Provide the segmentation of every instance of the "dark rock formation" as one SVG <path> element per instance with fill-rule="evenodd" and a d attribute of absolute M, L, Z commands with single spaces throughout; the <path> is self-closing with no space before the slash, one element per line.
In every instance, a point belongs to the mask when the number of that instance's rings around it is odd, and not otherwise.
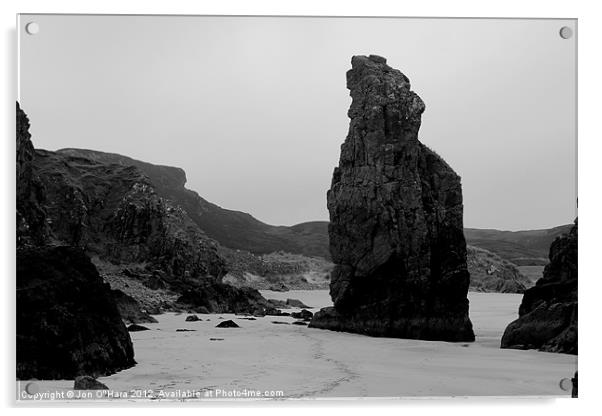
<path fill-rule="evenodd" d="M 235 323 L 235 322 L 231 320 L 227 320 L 222 322 L 217 325 L 216 324 L 216 328 L 239 328 L 239 325 Z"/>
<path fill-rule="evenodd" d="M 137 332 L 146 331 L 150 330 L 150 329 L 144 326 L 136 324 L 132 324 L 127 327 L 128 332 Z"/>
<path fill-rule="evenodd" d="M 196 315 L 190 315 L 186 317 L 185 321 L 190 322 L 195 322 L 200 320 L 198 316 Z"/>
<path fill-rule="evenodd" d="M 248 288 L 239 288 L 209 280 L 203 280 L 198 282 L 190 284 L 189 289 L 184 290 L 182 294 L 177 300 L 177 304 L 184 308 L 189 309 L 198 313 L 253 313 L 259 310 L 263 311 L 267 308 L 270 308 L 269 304 L 261 295 L 257 290 Z"/>
<path fill-rule="evenodd" d="M 268 303 L 272 306 L 276 308 L 290 308 L 289 304 L 288 306 L 286 302 L 286 301 L 274 299 L 268 299 Z"/>
<path fill-rule="evenodd" d="M 577 332 L 578 324 L 577 320 L 578 266 L 578 232 L 577 219 L 575 224 L 568 234 L 558 238 L 552 243 L 549 253 L 549 264 L 545 267 L 542 278 L 537 281 L 535 286 L 525 291 L 522 302 L 519 308 L 519 318 L 507 326 L 501 341 L 501 348 L 534 349 L 539 349 L 543 351 L 577 354 L 578 348 Z"/>
<path fill-rule="evenodd" d="M 287 314 L 276 308 L 274 308 L 270 306 L 264 308 L 263 311 L 262 311 L 264 315 L 269 316 L 286 316 Z"/>
<path fill-rule="evenodd" d="M 463 233 L 463 208 L 460 178 L 445 161 L 418 140 L 418 132 L 425 107 L 420 97 L 411 91 L 409 79 L 399 71 L 388 66 L 385 59 L 377 56 L 354 56 L 351 69 L 346 75 L 352 101 L 348 114 L 351 120 L 348 136 L 342 147 L 339 165 L 334 171 L 331 188 L 328 193 L 330 249 L 335 268 L 331 276 L 330 292 L 335 306 L 317 313 L 309 326 L 371 335 L 447 341 L 473 341 L 474 335 L 468 315 L 467 293 L 469 282 L 466 260 L 466 245 Z"/>
<path fill-rule="evenodd" d="M 310 307 L 304 304 L 304 303 L 297 299 L 292 299 L 288 298 L 286 301 L 286 304 L 291 307 L 302 308 L 310 308 Z"/>
<path fill-rule="evenodd" d="M 62 242 L 55 238 L 49 226 L 51 220 L 47 215 L 46 205 L 48 201 L 47 192 L 37 168 L 37 155 L 34 150 L 29 131 L 29 120 L 17 102 L 16 139 L 17 159 L 16 163 L 17 183 L 17 274 L 16 278 L 17 294 L 17 379 L 67 379 L 82 375 L 108 375 L 135 364 L 131 340 L 107 285 L 103 281 L 95 267 L 80 248 L 56 246 Z"/>
<path fill-rule="evenodd" d="M 305 309 L 303 309 L 303 310 L 299 312 L 295 312 L 291 313 L 291 317 L 302 320 L 307 321 L 311 320 L 314 314 L 311 312 Z"/>
<path fill-rule="evenodd" d="M 115 301 L 121 317 L 126 323 L 138 324 L 139 323 L 155 323 L 158 321 L 146 312 L 143 311 L 138 302 L 133 298 L 120 290 L 111 290 L 111 296 Z"/>
<path fill-rule="evenodd" d="M 70 247 L 31 247 L 17 249 L 17 379 L 72 379 L 79 375 L 107 375 L 135 365 L 132 343 L 114 302 L 110 296 L 108 285 L 104 284 L 96 269 L 82 250 Z"/>
<path fill-rule="evenodd" d="M 17 246 L 32 245 L 43 245 L 49 237 L 46 221 L 46 214 L 42 205 L 45 201 L 44 188 L 34 168 L 35 151 L 31 139 L 29 120 L 17 101 L 16 108 L 16 177 L 17 181 L 16 198 L 16 209 Z"/>
<path fill-rule="evenodd" d="M 109 390 L 109 388 L 105 385 L 94 378 L 89 376 L 77 376 L 74 381 L 74 390 Z"/>

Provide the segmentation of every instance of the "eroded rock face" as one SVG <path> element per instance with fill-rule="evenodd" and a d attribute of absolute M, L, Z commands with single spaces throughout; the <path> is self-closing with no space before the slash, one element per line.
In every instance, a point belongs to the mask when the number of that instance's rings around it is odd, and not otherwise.
<path fill-rule="evenodd" d="M 542 278 L 537 281 L 535 286 L 525 291 L 519 310 L 519 318 L 508 325 L 502 338 L 501 348 L 532 349 L 539 349 L 543 351 L 577 354 L 578 348 L 577 332 L 578 256 L 578 232 L 577 219 L 575 224 L 568 234 L 558 238 L 552 243 L 549 253 L 549 264 L 545 267 Z"/>
<path fill-rule="evenodd" d="M 466 260 L 466 245 L 463 233 L 463 210 L 460 178 L 445 161 L 418 140 L 418 132 L 425 105 L 418 95 L 411 91 L 409 79 L 399 71 L 388 66 L 385 59 L 377 56 L 355 56 L 352 60 L 352 68 L 347 74 L 347 85 L 353 100 L 348 113 L 351 120 L 348 136 L 342 147 L 339 165 L 335 170 L 328 196 L 330 248 L 332 258 L 336 266 L 331 276 L 330 294 L 335 305 L 316 314 L 310 326 L 372 335 L 434 340 L 473 341 L 474 335 L 468 315 L 467 293 L 469 282 Z"/>

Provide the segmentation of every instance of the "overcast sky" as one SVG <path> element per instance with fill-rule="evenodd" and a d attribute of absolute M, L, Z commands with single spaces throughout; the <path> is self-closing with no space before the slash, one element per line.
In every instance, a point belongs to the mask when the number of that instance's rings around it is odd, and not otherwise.
<path fill-rule="evenodd" d="M 24 16 L 20 20 L 20 101 L 31 120 L 34 146 L 51 150 L 78 147 L 118 153 L 149 162 L 182 167 L 187 173 L 189 188 L 222 207 L 248 212 L 266 223 L 290 225 L 306 221 L 327 219 L 326 194 L 348 127 L 349 94 L 344 82 L 352 55 L 377 54 L 386 57 L 389 64 L 410 78 L 413 89 L 427 103 L 419 139 L 439 154 L 462 176 L 465 226 L 514 230 L 544 228 L 572 222 L 576 214 L 575 36 L 565 41 L 558 34 L 562 26 L 576 27 L 574 20 L 529 20 L 388 19 L 60 16 Z M 41 27 L 37 35 L 26 35 L 23 27 L 32 20 Z"/>

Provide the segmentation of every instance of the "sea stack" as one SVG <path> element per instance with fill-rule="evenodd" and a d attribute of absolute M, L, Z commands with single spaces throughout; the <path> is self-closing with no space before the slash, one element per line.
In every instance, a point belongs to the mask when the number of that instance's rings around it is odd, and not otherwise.
<path fill-rule="evenodd" d="M 556 239 L 551 245 L 549 253 L 549 263 L 543 271 L 543 277 L 538 280 L 535 286 L 525 291 L 519 310 L 519 318 L 508 325 L 501 340 L 501 348 L 530 349 L 538 349 L 542 351 L 577 354 L 578 350 L 578 326 L 577 322 L 578 300 L 578 232 L 577 219 L 568 233 Z"/>
<path fill-rule="evenodd" d="M 444 160 L 417 139 L 425 104 L 411 89 L 409 79 L 399 71 L 387 65 L 385 57 L 371 56 L 353 56 L 351 70 L 347 72 L 347 86 L 353 101 L 347 115 L 351 118 L 348 136 L 342 146 L 339 165 L 334 171 L 331 188 L 328 193 L 330 251 L 335 268 L 331 276 L 330 292 L 334 305 L 315 314 L 310 327 L 380 336 L 430 340 L 459 341 L 474 341 L 474 334 L 468 312 L 467 292 L 470 280 L 466 260 L 467 252 L 463 229 L 463 204 L 460 178 Z"/>

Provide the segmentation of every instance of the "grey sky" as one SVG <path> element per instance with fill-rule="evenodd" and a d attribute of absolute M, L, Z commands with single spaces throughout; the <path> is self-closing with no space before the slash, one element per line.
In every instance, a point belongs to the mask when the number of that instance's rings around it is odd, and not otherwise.
<path fill-rule="evenodd" d="M 353 54 L 379 54 L 410 78 L 413 88 L 427 104 L 419 139 L 443 157 L 462 177 L 465 211 L 464 222 L 467 227 L 510 229 L 545 228 L 570 222 L 576 214 L 575 59 L 576 37 L 564 41 L 557 32 L 564 25 L 576 28 L 573 20 L 526 20 L 387 19 L 66 16 L 23 16 L 20 21 L 20 102 L 31 118 L 34 146 L 53 150 L 70 146 L 119 153 L 149 162 L 185 168 L 189 187 L 208 200 L 226 208 L 245 211 L 268 223 L 290 225 L 304 221 L 328 219 L 325 195 L 348 128 L 347 110 L 351 101 L 344 80 Z M 34 19 L 41 28 L 35 36 L 25 35 L 23 27 Z"/>

